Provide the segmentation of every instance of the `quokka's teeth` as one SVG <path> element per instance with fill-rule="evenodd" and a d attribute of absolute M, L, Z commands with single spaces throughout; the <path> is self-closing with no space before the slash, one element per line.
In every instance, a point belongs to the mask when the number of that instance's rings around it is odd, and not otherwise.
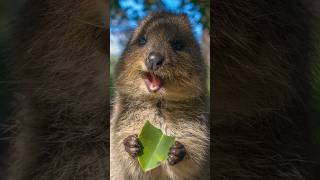
<path fill-rule="evenodd" d="M 155 92 L 159 90 L 161 87 L 161 83 L 162 85 L 161 79 L 155 75 L 150 73 L 150 74 L 147 75 L 145 79 L 146 85 L 149 91 Z"/>

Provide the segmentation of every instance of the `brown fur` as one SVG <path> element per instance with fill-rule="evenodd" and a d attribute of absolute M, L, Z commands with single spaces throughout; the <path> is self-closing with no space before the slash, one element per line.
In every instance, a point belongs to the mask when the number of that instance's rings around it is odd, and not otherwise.
<path fill-rule="evenodd" d="M 212 11 L 213 45 L 212 63 L 213 75 L 212 112 L 213 140 L 212 147 L 214 156 L 212 160 L 213 178 L 221 180 L 226 179 L 312 179 L 311 174 L 307 171 L 312 162 L 306 159 L 308 128 L 307 100 L 309 88 L 310 66 L 310 49 L 312 51 L 309 21 L 310 17 L 303 4 L 298 0 L 273 0 L 267 1 L 245 0 L 215 0 Z"/>
<path fill-rule="evenodd" d="M 16 56 L 13 69 L 18 84 L 16 88 L 17 106 L 15 114 L 15 136 L 12 148 L 12 162 L 9 172 L 9 179 L 16 180 L 43 179 L 79 179 L 105 179 L 109 177 L 108 170 L 108 145 L 107 141 L 108 117 L 108 66 L 107 52 L 109 40 L 101 38 L 103 36 L 107 37 L 105 29 L 98 28 L 79 21 L 79 19 L 89 19 L 93 17 L 98 17 L 98 23 L 105 26 L 107 17 L 108 1 L 100 0 L 79 0 L 75 1 L 53 0 L 28 0 L 24 6 L 19 19 L 15 36 L 16 42 Z"/>
<path fill-rule="evenodd" d="M 111 179 L 116 180 L 171 179 L 171 180 L 194 179 L 209 179 L 209 173 L 208 163 L 209 153 L 209 134 L 207 118 L 208 114 L 207 110 L 206 73 L 204 61 L 201 55 L 199 46 L 193 37 L 190 25 L 186 16 L 167 13 L 152 13 L 143 20 L 139 26 L 134 32 L 117 66 L 117 75 L 115 81 L 117 94 L 115 99 L 111 122 L 111 135 L 110 140 L 111 148 Z M 175 136 L 177 141 L 181 142 L 185 147 L 188 155 L 180 162 L 172 167 L 166 162 L 159 167 L 144 174 L 136 159 L 134 159 L 126 152 L 122 143 L 125 138 L 133 134 L 139 134 L 146 120 L 147 120 L 167 134 Z M 149 93 L 140 73 L 144 68 L 144 63 L 150 52 L 156 50 L 165 55 L 165 62 L 162 68 L 156 74 L 164 79 L 164 86 L 156 93 Z M 186 44 L 185 51 L 175 53 L 170 45 L 171 40 L 184 40 Z M 143 35 L 147 35 L 148 43 L 143 47 L 137 46 L 137 39 Z"/>

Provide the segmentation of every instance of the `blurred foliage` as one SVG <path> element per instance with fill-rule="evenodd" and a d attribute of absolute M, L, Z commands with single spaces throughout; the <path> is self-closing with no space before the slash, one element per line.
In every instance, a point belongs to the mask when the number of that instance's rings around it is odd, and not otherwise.
<path fill-rule="evenodd" d="M 201 21 L 203 25 L 204 23 L 205 28 L 210 29 L 210 0 L 190 0 L 191 3 L 196 4 L 199 8 L 199 10 L 202 15 Z M 113 12 L 110 13 L 112 14 L 119 13 L 124 15 L 121 9 L 121 7 L 119 1 L 120 0 L 110 0 L 110 8 Z M 144 0 L 144 6 L 150 9 L 151 6 L 157 3 L 159 3 L 159 0 Z M 184 0 L 180 1 L 183 3 L 189 3 L 188 1 Z"/>
<path fill-rule="evenodd" d="M 206 26 L 204 27 L 210 30 L 210 0 L 192 0 L 190 1 L 196 4 L 200 7 L 200 11 L 202 15 L 203 15 L 201 21 L 202 19 L 202 23 Z"/>

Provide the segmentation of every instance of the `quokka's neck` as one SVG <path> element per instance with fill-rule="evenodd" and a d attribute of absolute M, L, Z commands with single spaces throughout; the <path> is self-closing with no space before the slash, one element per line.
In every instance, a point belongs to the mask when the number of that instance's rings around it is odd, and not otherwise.
<path fill-rule="evenodd" d="M 203 95 L 184 100 L 176 101 L 177 100 L 159 99 L 145 100 L 141 99 L 137 99 L 124 96 L 119 96 L 118 99 L 124 107 L 129 110 L 130 109 L 152 108 L 155 108 L 160 110 L 172 112 L 176 111 L 180 111 L 191 112 L 196 111 L 205 112 L 209 111 L 208 108 L 208 104 L 209 104 L 207 96 L 203 94 Z"/>

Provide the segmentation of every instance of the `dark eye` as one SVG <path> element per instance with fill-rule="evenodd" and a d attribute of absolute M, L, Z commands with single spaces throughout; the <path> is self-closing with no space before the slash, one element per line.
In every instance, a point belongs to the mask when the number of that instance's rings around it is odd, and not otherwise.
<path fill-rule="evenodd" d="M 173 41 L 171 44 L 171 45 L 173 49 L 173 50 L 177 51 L 181 51 L 184 47 L 184 44 L 180 41 Z"/>
<path fill-rule="evenodd" d="M 144 36 L 140 37 L 138 40 L 138 44 L 141 46 L 145 45 L 147 42 L 146 37 Z"/>

